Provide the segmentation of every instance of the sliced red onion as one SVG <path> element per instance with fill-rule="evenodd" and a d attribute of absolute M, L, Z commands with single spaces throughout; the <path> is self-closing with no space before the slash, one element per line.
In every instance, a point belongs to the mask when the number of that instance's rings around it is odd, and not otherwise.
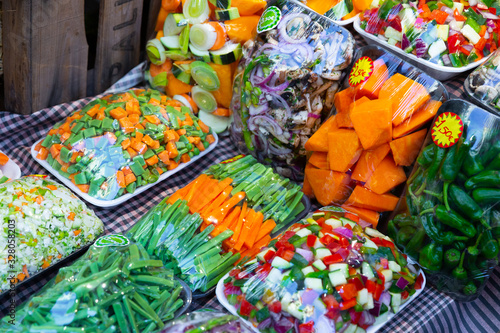
<path fill-rule="evenodd" d="M 350 240 L 353 236 L 353 231 L 350 229 L 343 227 L 338 227 L 334 229 L 333 230 L 333 231 L 349 239 Z"/>
<path fill-rule="evenodd" d="M 400 289 L 404 289 L 409 283 L 405 278 L 401 277 L 400 277 L 396 283 L 396 286 L 400 288 Z"/>
<path fill-rule="evenodd" d="M 267 43 L 263 45 L 257 50 L 254 57 L 256 57 L 260 55 L 262 53 L 269 50 L 278 51 L 279 49 L 277 45 L 269 43 Z"/>
<path fill-rule="evenodd" d="M 263 84 L 258 84 L 264 92 L 275 92 L 282 91 L 288 87 L 290 83 L 290 81 L 286 80 L 285 82 L 277 86 L 271 86 Z"/>
<path fill-rule="evenodd" d="M 342 257 L 344 261 L 345 261 L 348 256 L 350 252 L 348 249 L 340 247 L 336 252 L 335 250 L 335 253 L 340 254 Z"/>
<path fill-rule="evenodd" d="M 261 330 L 264 329 L 271 327 L 272 322 L 271 317 L 268 317 L 257 326 L 257 329 Z"/>
<path fill-rule="evenodd" d="M 308 117 L 315 118 L 315 119 L 319 119 L 321 116 L 322 115 L 312 113 L 308 113 Z"/>
<path fill-rule="evenodd" d="M 381 305 L 381 304 L 383 304 L 378 301 L 374 301 L 374 307 L 368 311 L 370 312 L 369 313 L 376 317 L 378 317 L 380 315 Z"/>
<path fill-rule="evenodd" d="M 301 294 L 302 305 L 306 306 L 307 305 L 312 305 L 315 300 L 319 297 L 319 292 L 311 289 L 310 290 L 306 290 Z"/>
<path fill-rule="evenodd" d="M 419 58 L 424 57 L 427 52 L 428 45 L 421 39 L 419 37 L 416 41 L 415 45 L 416 55 Z"/>
<path fill-rule="evenodd" d="M 362 326 L 367 325 L 369 326 L 375 323 L 375 318 L 371 313 L 367 311 L 363 311 L 363 312 L 359 321 L 359 325 Z"/>
<path fill-rule="evenodd" d="M 387 291 L 383 291 L 381 295 L 379 301 L 379 302 L 384 304 L 389 307 L 390 306 L 391 298 L 390 293 Z"/>
<path fill-rule="evenodd" d="M 280 95 L 273 92 L 269 92 L 268 94 L 273 97 L 273 99 L 277 100 L 278 102 L 284 106 L 286 110 L 287 116 L 289 119 L 291 116 L 291 110 L 289 105 L 288 104 Z"/>
<path fill-rule="evenodd" d="M 268 151 L 275 155 L 285 155 L 290 153 L 293 151 L 289 148 L 287 148 L 277 147 L 275 143 L 271 140 L 269 143 Z"/>
<path fill-rule="evenodd" d="M 407 33 L 403 33 L 402 35 L 401 48 L 404 50 L 410 46 L 410 42 L 406 34 Z"/>
<path fill-rule="evenodd" d="M 297 248 L 296 251 L 296 252 L 302 256 L 309 262 L 313 259 L 313 254 L 310 250 L 306 250 L 301 248 Z"/>
<path fill-rule="evenodd" d="M 274 330 L 278 333 L 285 333 L 289 331 L 292 327 L 294 327 L 293 323 L 286 318 L 281 318 L 278 322 L 274 323 Z"/>
<path fill-rule="evenodd" d="M 249 120 L 248 121 L 248 126 L 251 131 L 256 131 L 257 129 L 257 124 L 255 123 L 259 118 L 261 121 L 265 121 L 271 126 L 272 126 L 276 135 L 281 135 L 283 132 L 282 128 L 279 125 L 274 119 L 268 116 L 264 115 L 257 115 L 255 116 L 250 116 Z"/>
<path fill-rule="evenodd" d="M 399 4 L 393 7 L 389 12 L 386 20 L 389 21 L 393 20 L 403 8 L 402 3 L 399 3 Z"/>
<path fill-rule="evenodd" d="M 484 18 L 494 20 L 499 20 L 500 18 L 499 16 L 493 14 L 488 11 L 482 10 L 478 10 L 479 12 Z M 470 5 L 470 1 L 469 0 L 469 5 L 471 6 L 473 5 Z M 474 0 L 473 0 L 471 1 L 476 1 Z"/>
<path fill-rule="evenodd" d="M 359 225 L 364 229 L 364 228 L 368 227 L 372 227 L 372 223 L 366 221 L 362 219 L 358 219 L 360 220 L 356 223 Z"/>
<path fill-rule="evenodd" d="M 453 65 L 451 63 L 451 61 L 448 54 L 444 54 L 442 57 L 443 62 L 445 66 L 449 66 Z"/>
<path fill-rule="evenodd" d="M 490 36 L 490 33 L 487 31 L 486 31 L 483 37 L 484 39 L 488 40 Z"/>
<path fill-rule="evenodd" d="M 450 28 L 449 32 L 449 36 L 451 36 L 459 33 L 459 31 L 455 30 L 454 30 Z"/>
<path fill-rule="evenodd" d="M 256 115 L 264 113 L 269 110 L 269 108 L 267 104 L 265 104 L 257 106 L 257 107 L 251 104 L 249 107 L 249 114 L 253 116 Z"/>
<path fill-rule="evenodd" d="M 452 15 L 448 15 L 448 17 L 446 18 L 444 23 L 447 24 L 451 23 L 450 22 L 454 20 L 454 16 Z M 449 8 L 444 6 L 443 6 L 442 8 Z"/>
<path fill-rule="evenodd" d="M 268 83 L 274 76 L 275 75 L 275 71 L 274 70 L 266 77 L 258 77 L 250 75 L 250 82 L 254 85 L 264 85 Z"/>
<path fill-rule="evenodd" d="M 306 42 L 306 36 L 302 36 L 300 39 L 296 39 L 291 37 L 288 34 L 287 27 L 288 29 L 288 24 L 293 20 L 300 17 L 307 26 L 311 22 L 311 18 L 308 16 L 304 14 L 300 13 L 295 13 L 297 14 L 293 14 L 283 17 L 278 26 L 278 29 L 280 37 L 285 41 L 289 43 L 301 43 Z"/>
<path fill-rule="evenodd" d="M 453 15 L 453 11 L 454 10 L 446 6 L 442 6 L 441 9 L 441 11 L 443 11 L 450 15 Z M 453 16 L 451 17 L 453 20 Z"/>
<path fill-rule="evenodd" d="M 261 150 L 267 154 L 268 150 L 268 144 L 269 146 L 267 139 L 263 133 L 259 131 L 258 136 L 260 144 L 262 147 L 262 149 Z"/>
<path fill-rule="evenodd" d="M 462 45 L 463 48 L 470 52 L 473 50 L 473 45 L 469 44 L 464 44 L 466 45 Z"/>
<path fill-rule="evenodd" d="M 490 28 L 494 29 L 495 27 L 495 22 L 494 24 L 493 20 L 487 20 L 486 24 L 488 28 Z"/>
<path fill-rule="evenodd" d="M 361 275 L 362 281 L 363 281 L 363 285 L 367 285 L 366 284 L 368 280 L 368 279 L 365 275 Z"/>

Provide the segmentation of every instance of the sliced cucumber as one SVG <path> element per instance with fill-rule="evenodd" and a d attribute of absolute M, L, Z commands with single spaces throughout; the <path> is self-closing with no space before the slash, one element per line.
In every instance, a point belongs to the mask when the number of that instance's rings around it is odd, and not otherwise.
<path fill-rule="evenodd" d="M 156 39 L 152 39 L 147 42 L 146 47 L 146 51 L 149 58 L 152 63 L 156 65 L 160 65 L 164 63 L 166 59 L 165 50 L 165 49 L 160 40 Z"/>
<path fill-rule="evenodd" d="M 189 52 L 187 53 L 182 52 L 180 49 L 175 49 L 177 50 L 169 50 L 164 52 L 166 58 L 173 59 L 171 60 L 177 61 L 181 60 L 180 61 L 189 59 L 191 55 L 190 54 Z"/>
<path fill-rule="evenodd" d="M 302 271 L 304 275 L 306 275 L 310 273 L 313 273 L 314 272 L 314 268 L 312 266 L 308 266 L 304 268 L 303 267 Z"/>
<path fill-rule="evenodd" d="M 191 63 L 191 74 L 196 83 L 202 88 L 211 91 L 217 90 L 220 86 L 220 82 L 216 72 L 211 66 L 203 62 L 199 61 L 195 61 Z"/>
<path fill-rule="evenodd" d="M 184 27 L 188 26 L 189 22 L 186 18 L 184 14 L 178 13 L 170 13 L 165 20 L 163 28 L 163 32 L 165 37 L 170 36 L 172 36 L 180 34 Z"/>
<path fill-rule="evenodd" d="M 371 267 L 366 261 L 364 261 L 361 266 L 362 268 L 362 275 L 363 275 L 369 279 L 367 280 L 371 280 L 375 278 L 375 276 Z"/>
<path fill-rule="evenodd" d="M 397 313 L 402 302 L 402 295 L 398 293 L 390 293 L 391 297 L 391 305 L 394 313 Z"/>
<path fill-rule="evenodd" d="M 307 236 L 313 233 L 308 229 L 304 228 L 297 231 L 295 235 L 300 236 L 298 237 L 303 237 Z"/>
<path fill-rule="evenodd" d="M 315 250 L 317 251 L 316 252 L 315 259 L 317 260 L 321 260 L 326 257 L 332 255 L 331 251 L 327 248 L 319 248 Z"/>
<path fill-rule="evenodd" d="M 271 264 L 271 266 L 279 269 L 287 269 L 293 266 L 292 265 L 290 262 L 289 262 L 280 257 L 276 256 L 273 260 Z"/>
<path fill-rule="evenodd" d="M 189 42 L 190 28 L 188 25 L 184 27 L 180 35 L 179 40 L 180 48 L 184 53 L 188 53 Z"/>
<path fill-rule="evenodd" d="M 229 64 L 237 61 L 241 58 L 242 54 L 242 48 L 240 44 L 231 43 L 227 42 L 221 49 L 215 51 L 211 51 L 211 58 L 214 63 L 222 65 Z"/>
<path fill-rule="evenodd" d="M 217 133 L 221 133 L 225 131 L 228 127 L 230 125 L 231 119 L 230 117 L 225 117 L 213 115 L 209 113 L 205 112 L 199 112 L 198 116 L 201 121 L 207 125 L 214 131 Z"/>
<path fill-rule="evenodd" d="M 318 291 L 323 291 L 323 284 L 321 279 L 317 278 L 305 278 L 304 283 L 305 287 L 309 289 L 312 289 Z"/>
<path fill-rule="evenodd" d="M 227 9 L 217 9 L 216 8 L 215 13 L 217 20 L 221 21 L 225 21 L 235 19 L 240 17 L 239 13 L 238 8 L 234 7 Z"/>
<path fill-rule="evenodd" d="M 193 99 L 193 100 L 200 109 L 201 110 L 209 113 L 215 111 L 217 108 L 217 102 L 214 96 L 208 91 L 198 86 L 194 86 L 191 91 L 191 95 Z"/>
<path fill-rule="evenodd" d="M 344 263 L 338 263 L 334 264 L 330 264 L 329 269 L 331 271 L 339 271 L 347 278 L 349 275 L 349 268 L 348 264 Z"/>
<path fill-rule="evenodd" d="M 209 0 L 211 4 L 213 4 L 215 7 L 225 9 L 229 9 L 231 6 L 231 0 Z"/>
<path fill-rule="evenodd" d="M 347 281 L 343 273 L 339 270 L 332 272 L 328 274 L 330 281 L 334 287 L 341 285 L 343 285 L 347 283 Z"/>
<path fill-rule="evenodd" d="M 188 19 L 190 24 L 196 24 L 204 22 L 208 20 L 210 11 L 207 0 L 186 0 L 183 6 L 183 12 L 184 16 Z"/>
<path fill-rule="evenodd" d="M 198 60 L 201 60 L 205 62 L 211 62 L 211 59 L 210 54 L 208 50 L 201 50 L 195 47 L 194 45 L 190 44 L 189 43 L 189 48 L 194 57 Z"/>
<path fill-rule="evenodd" d="M 361 305 L 363 305 L 367 303 L 368 301 L 368 292 L 367 288 L 362 288 L 364 289 L 359 290 L 357 296 L 357 303 Z"/>
<path fill-rule="evenodd" d="M 161 37 L 160 40 L 163 45 L 167 48 L 170 49 L 179 49 L 180 47 L 179 36 L 177 35 L 172 35 L 174 36 Z"/>
<path fill-rule="evenodd" d="M 322 260 L 318 259 L 318 260 L 315 261 L 311 264 L 320 271 L 328 269 L 327 268 L 325 264 L 324 264 Z"/>

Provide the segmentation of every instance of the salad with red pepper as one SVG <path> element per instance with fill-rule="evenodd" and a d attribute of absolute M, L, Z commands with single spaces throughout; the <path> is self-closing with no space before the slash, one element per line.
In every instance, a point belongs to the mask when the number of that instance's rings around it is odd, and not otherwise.
<path fill-rule="evenodd" d="M 422 273 L 417 273 L 413 265 L 408 265 L 404 254 L 399 252 L 390 238 L 371 228 L 364 229 L 348 218 L 349 213 L 344 214 L 340 208 L 332 211 L 317 211 L 309 218 L 294 225 L 279 238 L 275 240 L 254 259 L 243 266 L 232 270 L 224 281 L 224 293 L 229 303 L 235 307 L 239 315 L 253 323 L 261 332 L 270 333 L 299 332 L 297 333 L 364 332 L 368 327 L 386 322 L 390 315 L 397 312 L 402 304 L 408 301 L 417 290 L 422 288 L 423 277 Z"/>
<path fill-rule="evenodd" d="M 429 1 L 423 0 L 413 1 L 384 0 L 379 6 L 366 11 L 360 14 L 360 26 L 368 33 L 373 34 L 390 44 L 416 56 L 442 66 L 462 67 L 480 60 L 487 56 L 497 48 L 498 44 L 500 5 L 494 0 L 474 0 L 468 1 L 447 0 Z"/>

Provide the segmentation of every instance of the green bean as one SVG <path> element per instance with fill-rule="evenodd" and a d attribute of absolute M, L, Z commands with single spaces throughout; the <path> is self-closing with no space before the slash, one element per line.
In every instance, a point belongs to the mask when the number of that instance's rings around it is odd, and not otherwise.
<path fill-rule="evenodd" d="M 134 314 L 131 307 L 130 301 L 127 296 L 124 296 L 123 298 L 123 302 L 126 314 L 133 332 L 138 333 L 140 333 L 139 332 L 134 316 Z"/>
<path fill-rule="evenodd" d="M 129 333 L 130 329 L 126 321 L 125 316 L 121 302 L 117 302 L 112 304 L 113 309 L 116 317 L 117 317 L 117 321 L 121 332 L 124 333 Z"/>
<path fill-rule="evenodd" d="M 142 268 L 147 267 L 161 267 L 163 266 L 163 262 L 160 260 L 143 260 L 141 261 L 133 261 L 126 266 L 128 270 L 133 270 Z"/>
<path fill-rule="evenodd" d="M 130 276 L 130 279 L 135 282 L 140 282 L 154 284 L 162 285 L 164 286 L 171 287 L 175 286 L 173 281 L 158 277 L 146 275 L 137 275 L 135 276 Z"/>
<path fill-rule="evenodd" d="M 157 325 L 161 328 L 163 328 L 164 324 L 155 312 L 153 308 L 151 308 L 147 301 L 141 295 L 136 292 L 133 296 L 136 301 L 149 316 L 150 316 L 152 320 L 156 321 Z"/>

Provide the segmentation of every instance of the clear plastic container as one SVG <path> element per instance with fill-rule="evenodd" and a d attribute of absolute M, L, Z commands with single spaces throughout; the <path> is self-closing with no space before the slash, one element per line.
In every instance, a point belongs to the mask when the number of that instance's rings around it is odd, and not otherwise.
<path fill-rule="evenodd" d="M 21 177 L 21 171 L 18 165 L 13 161 L 9 157 L 9 159 L 4 165 L 0 165 L 0 183 L 3 176 L 7 177 L 9 180 L 13 180 L 17 179 Z M 1 150 L 0 153 L 2 153 Z"/>
<path fill-rule="evenodd" d="M 500 214 L 499 210 L 500 196 L 498 173 L 500 169 L 500 118 L 468 102 L 460 100 L 451 100 L 444 103 L 439 110 L 431 132 L 428 136 L 407 184 L 405 200 L 401 200 L 400 204 L 387 228 L 388 235 L 395 238 L 397 246 L 425 270 L 430 284 L 455 299 L 461 301 L 471 301 L 479 297 L 490 274 L 498 262 L 498 239 L 500 235 Z"/>
<path fill-rule="evenodd" d="M 354 54 L 354 39 L 348 31 L 296 1 L 277 0 L 269 3 L 266 11 L 261 18 L 258 29 L 259 33 L 255 39 L 246 43 L 233 86 L 234 93 L 231 106 L 235 119 L 231 127 L 231 137 L 242 153 L 250 153 L 260 161 L 272 164 L 280 175 L 297 180 L 302 180 L 306 153 L 303 147 L 308 138 L 315 132 L 322 120 L 329 116 L 333 105 L 333 96 L 338 89 Z"/>
<path fill-rule="evenodd" d="M 251 333 L 252 331 L 239 317 L 207 308 L 208 309 L 203 309 L 189 313 L 169 323 L 161 332 L 164 333 L 193 333 L 198 332 L 199 326 L 203 327 L 203 331 L 209 333 L 225 332 L 238 333 Z"/>

